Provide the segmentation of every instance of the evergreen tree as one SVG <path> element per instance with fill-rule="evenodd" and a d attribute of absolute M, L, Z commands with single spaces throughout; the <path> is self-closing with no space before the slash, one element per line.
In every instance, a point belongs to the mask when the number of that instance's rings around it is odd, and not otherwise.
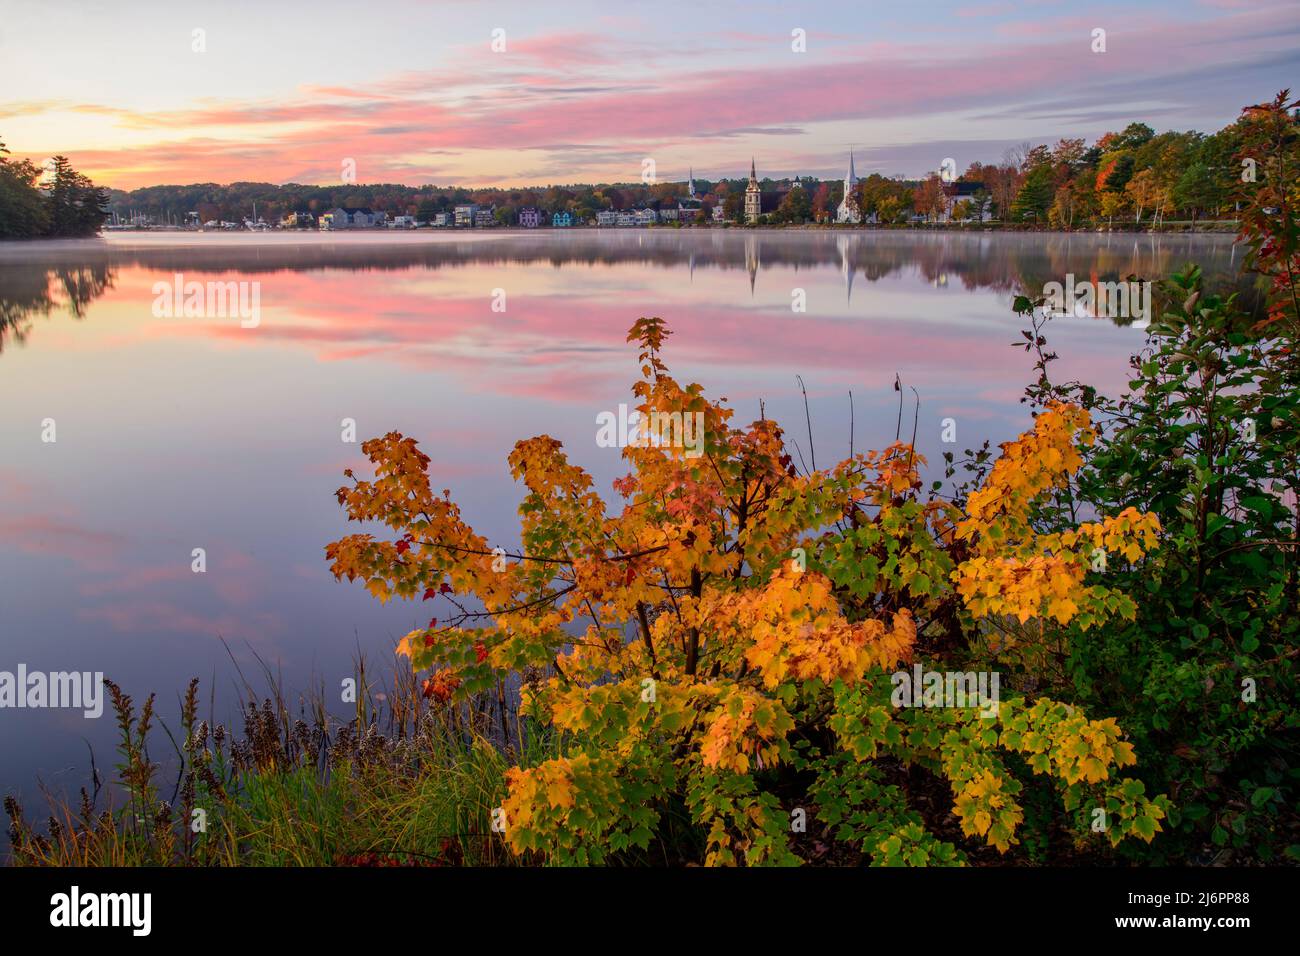
<path fill-rule="evenodd" d="M 28 160 L 16 161 L 6 159 L 9 152 L 0 141 L 0 238 L 28 238 L 44 234 L 48 226 L 48 213 L 36 184 L 41 174 L 41 170 Z"/>
<path fill-rule="evenodd" d="M 1044 219 L 1053 202 L 1054 196 L 1051 167 L 1043 163 L 1031 169 L 1011 206 L 1011 216 L 1013 220 L 1022 221 L 1029 219 L 1040 221 Z"/>

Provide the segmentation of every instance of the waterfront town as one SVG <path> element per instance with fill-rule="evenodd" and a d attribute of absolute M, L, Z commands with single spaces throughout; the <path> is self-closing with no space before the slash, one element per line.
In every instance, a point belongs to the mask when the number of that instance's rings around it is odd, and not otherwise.
<path fill-rule="evenodd" d="M 365 205 L 342 204 L 319 209 L 293 209 L 276 216 L 259 215 L 254 201 L 250 214 L 226 218 L 202 205 L 183 216 L 127 208 L 113 210 L 107 229 L 274 230 L 376 230 L 521 228 L 638 228 L 657 226 L 802 224 L 806 222 L 857 225 L 988 221 L 994 214 L 993 194 L 982 181 L 937 172 L 920 182 L 874 175 L 860 179 L 850 152 L 842 179 L 823 180 L 812 175 L 760 180 L 752 158 L 747 178 L 701 183 L 690 170 L 685 182 L 642 184 L 653 188 L 627 202 L 618 188 L 603 189 L 595 202 L 581 204 L 573 201 L 518 203 L 503 201 L 427 201 L 395 213 Z"/>

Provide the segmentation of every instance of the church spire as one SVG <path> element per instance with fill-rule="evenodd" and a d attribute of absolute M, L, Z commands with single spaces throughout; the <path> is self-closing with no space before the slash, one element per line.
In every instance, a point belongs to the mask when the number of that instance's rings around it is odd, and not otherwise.
<path fill-rule="evenodd" d="M 693 181 L 693 167 L 688 167 L 688 197 L 693 199 L 695 196 L 695 189 Z"/>
<path fill-rule="evenodd" d="M 756 181 L 756 174 L 755 165 L 753 157 L 751 159 L 751 173 L 750 177 L 751 181 Z"/>

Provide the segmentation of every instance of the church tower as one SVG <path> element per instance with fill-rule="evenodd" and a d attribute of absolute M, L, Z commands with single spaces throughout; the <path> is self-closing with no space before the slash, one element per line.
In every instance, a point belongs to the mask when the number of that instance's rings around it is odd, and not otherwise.
<path fill-rule="evenodd" d="M 849 162 L 843 185 L 843 198 L 837 210 L 836 219 L 838 223 L 858 224 L 863 221 L 856 194 L 856 188 L 859 182 L 855 172 L 853 154 L 851 150 Z"/>
<path fill-rule="evenodd" d="M 750 224 L 756 224 L 761 213 L 762 195 L 756 176 L 754 161 L 751 158 L 751 172 L 745 195 L 744 206 L 746 221 Z"/>

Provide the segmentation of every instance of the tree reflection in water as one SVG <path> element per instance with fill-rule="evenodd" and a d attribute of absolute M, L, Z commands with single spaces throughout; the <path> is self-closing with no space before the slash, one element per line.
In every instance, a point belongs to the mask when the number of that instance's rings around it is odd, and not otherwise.
<path fill-rule="evenodd" d="M 0 263 L 0 354 L 10 343 L 23 344 L 35 317 L 47 317 L 53 313 L 63 311 L 79 320 L 84 318 L 90 303 L 113 287 L 117 269 L 106 261 L 77 265 L 67 264 L 41 269 L 25 265 Z"/>

